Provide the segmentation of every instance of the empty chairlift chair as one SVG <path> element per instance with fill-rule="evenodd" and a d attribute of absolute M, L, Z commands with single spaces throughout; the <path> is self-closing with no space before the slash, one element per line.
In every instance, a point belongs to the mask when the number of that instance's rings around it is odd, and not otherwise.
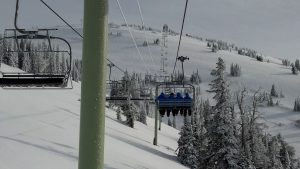
<path fill-rule="evenodd" d="M 67 40 L 59 37 L 50 36 L 50 31 L 54 29 L 40 29 L 33 31 L 28 31 L 16 29 L 6 29 L 4 34 L 3 43 L 3 54 L 1 57 L 0 69 L 4 63 L 14 67 L 13 71 L 9 71 L 1 70 L 0 77 L 0 87 L 31 87 L 33 88 L 38 87 L 56 87 L 63 88 L 67 87 L 70 76 L 71 71 L 72 55 L 71 47 Z M 52 49 L 52 41 L 55 40 L 67 47 L 67 50 Z M 51 67 L 61 67 L 62 64 L 65 64 L 65 68 L 58 71 L 53 71 Z M 68 60 L 68 64 L 66 65 L 67 60 L 61 59 L 67 56 Z M 44 67 L 42 68 L 41 60 L 44 62 Z M 27 68 L 25 68 L 24 64 L 27 64 Z M 42 47 L 36 47 L 42 44 Z"/>

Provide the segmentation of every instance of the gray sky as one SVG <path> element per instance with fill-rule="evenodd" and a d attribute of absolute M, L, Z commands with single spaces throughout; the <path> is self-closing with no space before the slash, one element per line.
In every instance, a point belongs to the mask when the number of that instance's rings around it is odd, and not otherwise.
<path fill-rule="evenodd" d="M 300 0 L 190 0 L 187 14 L 187 18 L 184 32 L 196 34 L 208 38 L 214 38 L 234 43 L 242 47 L 247 47 L 255 49 L 265 54 L 278 57 L 300 58 L 299 52 L 300 46 Z M 140 0 L 146 25 L 159 28 L 165 23 L 175 30 L 179 32 L 185 1 L 183 0 Z M 27 27 L 38 26 L 48 26 L 63 25 L 63 23 L 51 13 L 37 0 L 20 0 L 20 24 Z M 83 13 L 83 0 L 44 0 L 52 6 L 72 24 L 81 24 Z M 0 0 L 1 4 L 0 9 L 0 30 L 12 27 L 15 4 L 15 0 Z M 120 0 L 123 7 L 129 23 L 141 23 L 139 16 L 136 0 Z M 109 0 L 110 5 L 109 16 L 110 21 L 118 23 L 123 23 L 122 19 L 115 0 Z"/>

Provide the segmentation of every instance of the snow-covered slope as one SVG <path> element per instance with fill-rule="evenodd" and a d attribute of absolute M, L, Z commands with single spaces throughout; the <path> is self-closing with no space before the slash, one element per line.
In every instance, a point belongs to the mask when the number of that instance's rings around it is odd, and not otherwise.
<path fill-rule="evenodd" d="M 224 1 L 220 0 L 195 0 L 189 2 L 185 27 L 185 33 L 199 34 L 209 38 L 213 38 L 233 42 L 240 46 L 252 48 L 261 51 L 265 54 L 273 55 L 277 57 L 289 57 L 294 59 L 298 57 L 299 41 L 299 34 L 300 24 L 298 20 L 300 4 L 300 2 L 295 0 L 281 1 L 283 0 L 228 0 Z M 145 24 L 152 27 L 161 28 L 163 24 L 167 24 L 175 30 L 179 32 L 184 8 L 185 0 L 140 0 L 140 2 Z M 20 7 L 18 23 L 21 28 L 28 28 L 37 27 L 44 28 L 45 26 L 62 25 L 63 23 L 41 3 L 36 0 L 27 0 L 26 2 L 20 1 Z M 83 0 L 48 0 L 47 3 L 66 20 L 72 24 L 81 25 L 83 16 Z M 1 0 L 0 13 L 0 33 L 6 28 L 13 28 L 13 21 L 15 5 L 15 1 L 9 0 Z M 141 21 L 136 0 L 120 0 L 129 24 L 141 24 Z M 120 13 L 116 0 L 109 0 L 109 20 L 120 24 L 124 22 Z"/>
<path fill-rule="evenodd" d="M 75 84 L 75 88 L 71 90 L 0 90 L 0 169 L 16 169 L 23 168 L 27 169 L 52 168 L 76 168 L 78 155 L 78 141 L 80 84 Z M 271 85 L 275 84 L 279 91 L 282 90 L 285 97 L 280 100 L 280 106 L 272 108 L 260 108 L 269 127 L 269 131 L 275 134 L 281 132 L 288 142 L 296 147 L 298 158 L 300 154 L 300 131 L 293 123 L 300 118 L 300 113 L 292 111 L 294 99 L 300 95 L 300 76 L 294 76 L 289 69 L 280 65 L 276 59 L 269 58 L 271 62 L 258 62 L 251 58 L 227 51 L 220 51 L 213 53 L 206 47 L 206 43 L 195 39 L 183 37 L 180 55 L 189 56 L 190 60 L 185 63 L 185 71 L 187 75 L 198 69 L 202 78 L 201 95 L 204 99 L 212 96 L 205 92 L 211 79 L 210 72 L 214 67 L 218 57 L 222 57 L 226 62 L 228 71 L 231 63 L 238 63 L 242 68 L 242 76 L 234 78 L 228 77 L 232 85 L 232 90 L 237 90 L 245 86 L 250 90 L 260 89 L 270 91 Z M 167 168 L 185 168 L 176 161 L 174 151 L 177 147 L 178 131 L 164 125 L 159 136 L 159 147 L 152 146 L 153 134 L 153 120 L 149 118 L 147 126 L 137 123 L 135 129 L 131 129 L 115 121 L 115 111 L 106 110 L 106 133 L 105 162 L 106 168 Z M 125 70 L 144 73 L 149 72 L 153 74 L 158 72 L 160 65 L 160 46 L 150 45 L 152 57 L 148 54 L 148 48 L 142 46 L 145 39 L 142 31 L 132 30 L 137 42 L 143 58 L 140 58 L 125 27 L 110 29 L 112 33 L 121 32 L 122 36 L 109 35 L 109 58 L 119 66 Z M 168 41 L 168 71 L 172 72 L 178 41 L 178 36 L 169 36 Z M 81 58 L 81 40 L 73 36 L 70 31 L 58 32 L 70 39 L 77 58 Z M 151 42 L 162 35 L 157 32 L 146 32 Z M 122 75 L 117 69 L 113 69 L 112 79 L 117 79 Z"/>
<path fill-rule="evenodd" d="M 80 84 L 76 83 L 74 90 L 6 90 L 0 89 L 0 169 L 42 169 L 72 169 L 77 168 L 78 154 L 79 128 Z M 153 169 L 170 168 L 178 169 L 185 168 L 176 161 L 175 151 L 177 147 L 178 131 L 167 126 L 163 125 L 162 130 L 159 134 L 159 146 L 152 146 L 154 132 L 153 131 L 153 120 L 148 118 L 148 127 L 137 122 L 134 129 L 132 129 L 120 123 L 115 118 L 116 114 L 113 110 L 106 109 L 106 124 L 105 147 L 105 168 L 108 169 L 116 168 L 120 169 L 139 168 L 149 168 Z"/>
<path fill-rule="evenodd" d="M 212 78 L 210 74 L 211 70 L 215 68 L 218 56 L 223 58 L 227 66 L 227 72 L 229 72 L 230 64 L 235 63 L 239 64 L 242 68 L 242 75 L 239 77 L 227 77 L 231 84 L 232 91 L 240 90 L 245 87 L 250 91 L 258 90 L 270 92 L 272 84 L 275 84 L 278 92 L 282 91 L 286 97 L 279 99 L 280 106 L 272 108 L 260 108 L 260 112 L 265 116 L 265 121 L 269 128 L 268 129 L 271 133 L 275 134 L 280 132 L 287 140 L 292 145 L 296 147 L 297 155 L 300 156 L 300 134 L 299 129 L 295 125 L 295 120 L 300 119 L 300 112 L 293 112 L 293 108 L 294 100 L 300 96 L 300 76 L 292 75 L 290 68 L 281 65 L 279 59 L 268 57 L 264 58 L 271 62 L 259 62 L 255 59 L 239 55 L 234 51 L 219 51 L 216 53 L 211 52 L 211 49 L 206 47 L 206 42 L 201 41 L 187 37 L 183 37 L 180 55 L 187 56 L 191 59 L 185 62 L 185 73 L 189 75 L 198 69 L 203 81 L 201 85 L 201 97 L 206 98 L 211 98 L 211 95 L 205 92 Z M 150 47 L 154 62 L 153 63 L 150 55 L 149 55 L 147 47 L 143 47 L 142 44 L 145 39 L 143 32 L 136 30 L 132 30 L 137 41 L 145 63 L 140 59 L 129 35 L 125 28 L 123 27 L 116 29 L 110 29 L 111 33 L 122 32 L 122 36 L 118 37 L 114 36 L 109 36 L 109 57 L 121 67 L 130 71 L 140 72 L 144 73 L 150 70 L 152 74 L 157 73 L 160 67 L 160 56 L 161 50 L 160 46 L 150 45 Z M 172 73 L 175 59 L 179 36 L 168 36 L 168 62 L 167 71 Z M 146 32 L 151 43 L 155 38 L 160 38 L 161 34 L 157 32 Z M 117 70 L 113 70 L 113 77 L 120 75 Z M 182 68 L 177 63 L 176 71 Z"/>

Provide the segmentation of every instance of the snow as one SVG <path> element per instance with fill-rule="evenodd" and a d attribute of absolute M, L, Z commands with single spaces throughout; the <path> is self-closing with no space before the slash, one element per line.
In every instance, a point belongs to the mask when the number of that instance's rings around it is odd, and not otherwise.
<path fill-rule="evenodd" d="M 79 132 L 80 84 L 76 83 L 73 90 L 6 90 L 0 89 L 0 157 L 0 169 L 38 169 L 42 168 L 47 169 L 72 169 L 77 168 Z M 186 168 L 177 162 L 175 152 L 177 147 L 178 131 L 165 125 L 162 126 L 162 130 L 159 134 L 158 140 L 159 146 L 152 146 L 154 132 L 153 129 L 153 119 L 148 119 L 148 126 L 136 122 L 134 130 L 120 123 L 116 119 L 116 112 L 106 108 L 105 159 L 105 169 L 118 168 L 126 169 L 129 168 L 165 168 L 170 167 L 176 169 Z"/>
<path fill-rule="evenodd" d="M 0 89 L 0 169 L 38 169 L 43 168 L 72 169 L 77 167 L 78 153 L 78 146 L 80 95 L 80 84 L 74 83 L 74 90 L 6 90 Z M 198 69 L 202 79 L 201 90 L 201 98 L 211 98 L 211 94 L 205 92 L 212 78 L 210 72 L 215 66 L 218 57 L 222 57 L 226 63 L 228 72 L 231 63 L 238 63 L 242 69 L 241 77 L 227 77 L 230 81 L 232 91 L 245 87 L 252 91 L 260 89 L 269 92 L 274 82 L 278 92 L 282 90 L 285 97 L 280 99 L 280 107 L 260 107 L 260 111 L 263 115 L 269 131 L 274 134 L 281 133 L 291 145 L 295 146 L 297 156 L 300 157 L 300 133 L 294 122 L 300 118 L 300 112 L 292 112 L 294 99 L 300 96 L 300 76 L 292 75 L 290 69 L 280 65 L 279 59 L 268 57 L 271 63 L 255 61 L 255 59 L 239 55 L 235 52 L 223 51 L 213 53 L 206 47 L 206 43 L 189 37 L 183 37 L 180 55 L 189 56 L 190 60 L 185 63 L 185 71 L 187 75 Z M 153 119 L 148 118 L 148 127 L 137 122 L 133 130 L 116 121 L 116 113 L 112 110 L 106 108 L 105 168 L 109 169 L 114 168 L 148 168 L 152 169 L 169 168 L 186 168 L 177 162 L 175 151 L 177 147 L 178 131 L 163 124 L 158 140 L 159 146 L 153 146 Z M 140 72 L 144 74 L 148 71 L 145 66 L 153 73 L 158 73 L 160 60 L 160 46 L 150 45 L 154 62 L 148 53 L 148 48 L 140 46 L 145 41 L 144 33 L 138 30 L 132 29 L 146 64 L 143 64 L 136 51 L 128 33 L 125 27 L 109 29 L 113 32 L 123 32 L 121 37 L 109 36 L 108 53 L 110 59 L 120 67 L 131 72 Z M 172 72 L 179 36 L 168 36 L 168 72 Z M 70 39 L 76 58 L 81 58 L 81 40 L 72 35 L 71 31 L 63 30 L 57 33 Z M 161 33 L 146 31 L 151 44 L 155 38 L 161 38 Z M 112 79 L 118 79 L 122 74 L 117 69 L 113 69 Z M 2 67 L 0 71 L 7 71 L 10 67 Z M 178 65 L 175 71 L 180 70 Z M 182 118 L 175 119 L 180 122 Z M 166 116 L 162 121 L 167 121 Z M 278 99 L 274 99 L 275 104 Z"/>
<path fill-rule="evenodd" d="M 296 147 L 296 155 L 300 158 L 300 136 L 299 129 L 295 126 L 294 121 L 300 119 L 300 112 L 293 112 L 293 108 L 294 100 L 300 96 L 300 91 L 299 87 L 300 81 L 300 76 L 292 75 L 290 68 L 282 65 L 280 59 L 269 56 L 264 56 L 265 62 L 259 62 L 255 59 L 239 55 L 234 51 L 219 51 L 216 53 L 211 52 L 211 49 L 206 47 L 206 42 L 184 36 L 182 40 L 182 44 L 179 55 L 189 56 L 190 60 L 185 62 L 185 72 L 187 76 L 198 69 L 202 79 L 201 88 L 201 97 L 204 99 L 211 98 L 211 94 L 204 92 L 209 88 L 209 84 L 212 79 L 210 72 L 216 66 L 217 58 L 222 57 L 226 64 L 227 78 L 230 82 L 232 91 L 242 90 L 245 86 L 251 93 L 259 89 L 262 91 L 270 92 L 272 84 L 274 84 L 278 93 L 282 90 L 285 98 L 273 99 L 275 104 L 278 99 L 281 106 L 272 108 L 268 107 L 263 107 L 259 110 L 263 116 L 270 132 L 276 134 L 280 132 L 283 136 L 287 135 L 287 142 Z M 146 65 L 138 58 L 137 53 L 129 36 L 129 34 L 124 27 L 110 29 L 111 32 L 122 32 L 122 37 L 109 37 L 109 58 L 115 62 L 119 66 L 131 72 L 133 71 L 137 72 L 146 73 L 145 65 L 151 70 L 154 69 L 158 73 L 160 62 L 160 46 L 149 45 L 154 59 L 154 63 L 152 63 L 146 47 L 139 47 L 146 61 Z M 168 52 L 167 71 L 172 73 L 179 36 L 168 36 Z M 230 63 L 236 63 L 240 65 L 242 69 L 242 75 L 239 77 L 229 77 Z M 142 44 L 145 39 L 144 34 L 140 31 L 132 29 L 138 44 Z M 156 38 L 160 38 L 162 33 L 146 31 L 151 43 Z M 116 78 L 121 75 L 117 70 L 113 70 L 113 77 Z M 164 116 L 163 121 L 167 124 L 168 118 Z M 292 133 L 299 133 L 291 137 L 290 134 Z M 182 68 L 177 65 L 176 71 Z M 176 120 L 182 121 L 179 116 Z M 282 123 L 279 126 L 274 124 Z"/>

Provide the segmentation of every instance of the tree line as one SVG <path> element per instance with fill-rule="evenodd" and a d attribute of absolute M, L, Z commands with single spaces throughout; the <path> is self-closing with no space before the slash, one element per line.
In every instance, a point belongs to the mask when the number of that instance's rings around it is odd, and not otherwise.
<path fill-rule="evenodd" d="M 293 169 L 300 168 L 299 160 L 295 156 L 295 149 L 287 143 L 281 135 L 272 136 L 264 131 L 264 124 L 259 120 L 261 116 L 258 110 L 258 105 L 265 103 L 266 95 L 258 90 L 253 93 L 249 94 L 248 90 L 244 89 L 235 93 L 231 93 L 229 89 L 229 85 L 225 79 L 224 70 L 225 72 L 225 65 L 223 60 L 219 58 L 216 68 L 212 74 L 215 78 L 210 84 L 210 88 L 209 92 L 214 93 L 215 104 L 211 105 L 209 100 L 204 101 L 198 97 L 196 104 L 196 110 L 190 120 L 185 119 L 184 125 L 181 130 L 178 142 L 178 160 L 183 164 L 194 169 L 241 169 Z"/>

